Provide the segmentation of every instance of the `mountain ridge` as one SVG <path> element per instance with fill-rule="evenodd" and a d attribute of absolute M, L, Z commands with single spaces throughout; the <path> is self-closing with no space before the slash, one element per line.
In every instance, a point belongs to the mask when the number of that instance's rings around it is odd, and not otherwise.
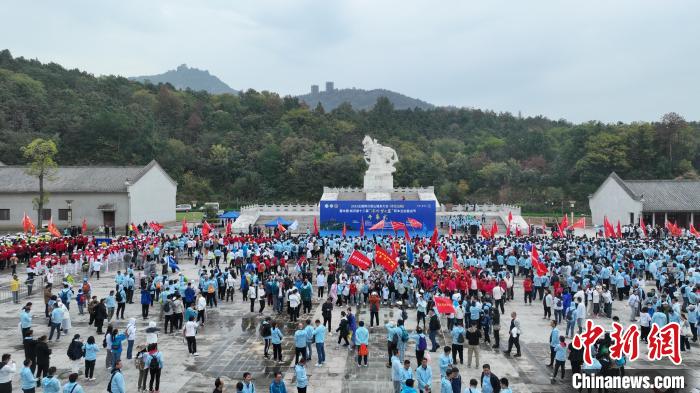
<path fill-rule="evenodd" d="M 323 91 L 315 91 L 302 95 L 295 96 L 300 100 L 305 102 L 309 107 L 314 108 L 320 103 L 325 110 L 332 110 L 344 103 L 349 103 L 355 110 L 369 110 L 373 108 L 376 103 L 378 98 L 385 97 L 393 104 L 394 108 L 399 110 L 410 109 L 433 109 L 435 106 L 419 99 L 410 97 L 400 93 L 385 89 L 374 89 L 368 90 L 355 88 L 334 89 Z"/>
<path fill-rule="evenodd" d="M 162 83 L 168 83 L 181 90 L 190 89 L 194 91 L 206 91 L 211 94 L 236 94 L 239 92 L 232 88 L 216 76 L 207 71 L 192 67 L 188 67 L 186 64 L 182 64 L 174 70 L 169 70 L 161 74 L 128 77 L 129 80 L 143 83 L 148 82 L 155 84 Z"/>

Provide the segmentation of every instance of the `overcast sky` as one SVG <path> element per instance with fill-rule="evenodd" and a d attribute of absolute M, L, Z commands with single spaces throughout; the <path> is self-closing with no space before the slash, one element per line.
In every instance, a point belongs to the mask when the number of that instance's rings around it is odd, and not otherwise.
<path fill-rule="evenodd" d="M 333 80 L 337 87 L 386 88 L 439 105 L 463 106 L 566 119 L 576 122 L 591 120 L 613 121 L 656 120 L 665 112 L 676 111 L 689 120 L 700 120 L 700 30 L 698 1 L 597 0 L 577 1 L 552 0 L 470 1 L 298 0 L 276 1 L 208 0 L 30 1 L 3 1 L 0 47 L 10 49 L 13 55 L 60 63 L 68 68 L 79 68 L 95 74 L 143 75 L 161 73 L 182 63 L 212 72 L 233 88 L 277 91 L 281 94 L 304 94 L 311 85 Z"/>

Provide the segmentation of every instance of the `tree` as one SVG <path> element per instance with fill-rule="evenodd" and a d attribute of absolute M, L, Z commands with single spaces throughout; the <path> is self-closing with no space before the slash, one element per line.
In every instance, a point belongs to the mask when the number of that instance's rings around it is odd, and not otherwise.
<path fill-rule="evenodd" d="M 673 172 L 673 145 L 678 136 L 680 130 L 684 128 L 686 124 L 684 118 L 680 115 L 674 112 L 670 112 L 663 115 L 658 131 L 660 137 L 667 144 L 668 152 L 668 164 L 669 176 L 672 176 Z"/>
<path fill-rule="evenodd" d="M 34 203 L 37 207 L 38 215 L 37 220 L 39 229 L 42 227 L 42 218 L 43 207 L 48 201 L 48 196 L 44 189 L 44 181 L 53 179 L 56 171 L 57 165 L 54 159 L 58 151 L 54 141 L 37 138 L 26 146 L 21 148 L 24 158 L 30 161 L 26 171 L 30 175 L 38 178 L 39 182 L 39 197 L 34 199 Z"/>

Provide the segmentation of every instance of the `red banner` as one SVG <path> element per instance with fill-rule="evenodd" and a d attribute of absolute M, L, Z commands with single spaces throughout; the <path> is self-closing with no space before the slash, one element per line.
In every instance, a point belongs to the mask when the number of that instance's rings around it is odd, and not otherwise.
<path fill-rule="evenodd" d="M 436 307 L 438 312 L 444 314 L 454 314 L 455 310 L 454 306 L 450 298 L 444 297 L 435 296 L 434 299 Z"/>
<path fill-rule="evenodd" d="M 376 254 L 375 258 L 375 262 L 379 264 L 385 268 L 389 273 L 393 273 L 396 269 L 398 264 L 389 254 L 388 252 L 378 245 L 376 245 L 375 250 Z"/>
<path fill-rule="evenodd" d="M 349 263 L 357 267 L 362 270 L 368 269 L 371 265 L 371 260 L 361 252 L 355 249 L 349 257 Z"/>

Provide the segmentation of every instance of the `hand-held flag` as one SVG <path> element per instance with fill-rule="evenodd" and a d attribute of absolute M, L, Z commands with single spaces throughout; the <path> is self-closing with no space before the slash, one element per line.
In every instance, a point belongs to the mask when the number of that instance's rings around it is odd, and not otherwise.
<path fill-rule="evenodd" d="M 446 314 L 455 314 L 455 309 L 452 301 L 447 297 L 435 296 L 434 299 L 436 308 L 439 313 Z"/>
<path fill-rule="evenodd" d="M 379 264 L 385 268 L 389 273 L 393 273 L 397 267 L 397 262 L 390 256 L 388 252 L 378 245 L 376 245 L 375 250 L 375 262 Z"/>
<path fill-rule="evenodd" d="M 385 225 L 385 222 L 382 218 L 382 220 L 378 222 L 369 228 L 370 231 L 381 230 L 383 230 Z"/>
<path fill-rule="evenodd" d="M 317 219 L 318 218 L 314 217 L 313 224 L 314 235 L 318 236 L 319 234 L 319 229 Z"/>
<path fill-rule="evenodd" d="M 368 269 L 371 265 L 371 261 L 368 257 L 358 250 L 354 250 L 348 259 L 349 263 L 357 267 L 362 270 Z"/>
<path fill-rule="evenodd" d="M 184 217 L 182 221 L 181 233 L 184 234 L 188 233 L 187 221 Z"/>
<path fill-rule="evenodd" d="M 407 220 L 410 226 L 415 229 L 420 229 L 422 228 L 422 224 L 421 222 L 417 220 L 412 218 L 408 218 Z"/>

